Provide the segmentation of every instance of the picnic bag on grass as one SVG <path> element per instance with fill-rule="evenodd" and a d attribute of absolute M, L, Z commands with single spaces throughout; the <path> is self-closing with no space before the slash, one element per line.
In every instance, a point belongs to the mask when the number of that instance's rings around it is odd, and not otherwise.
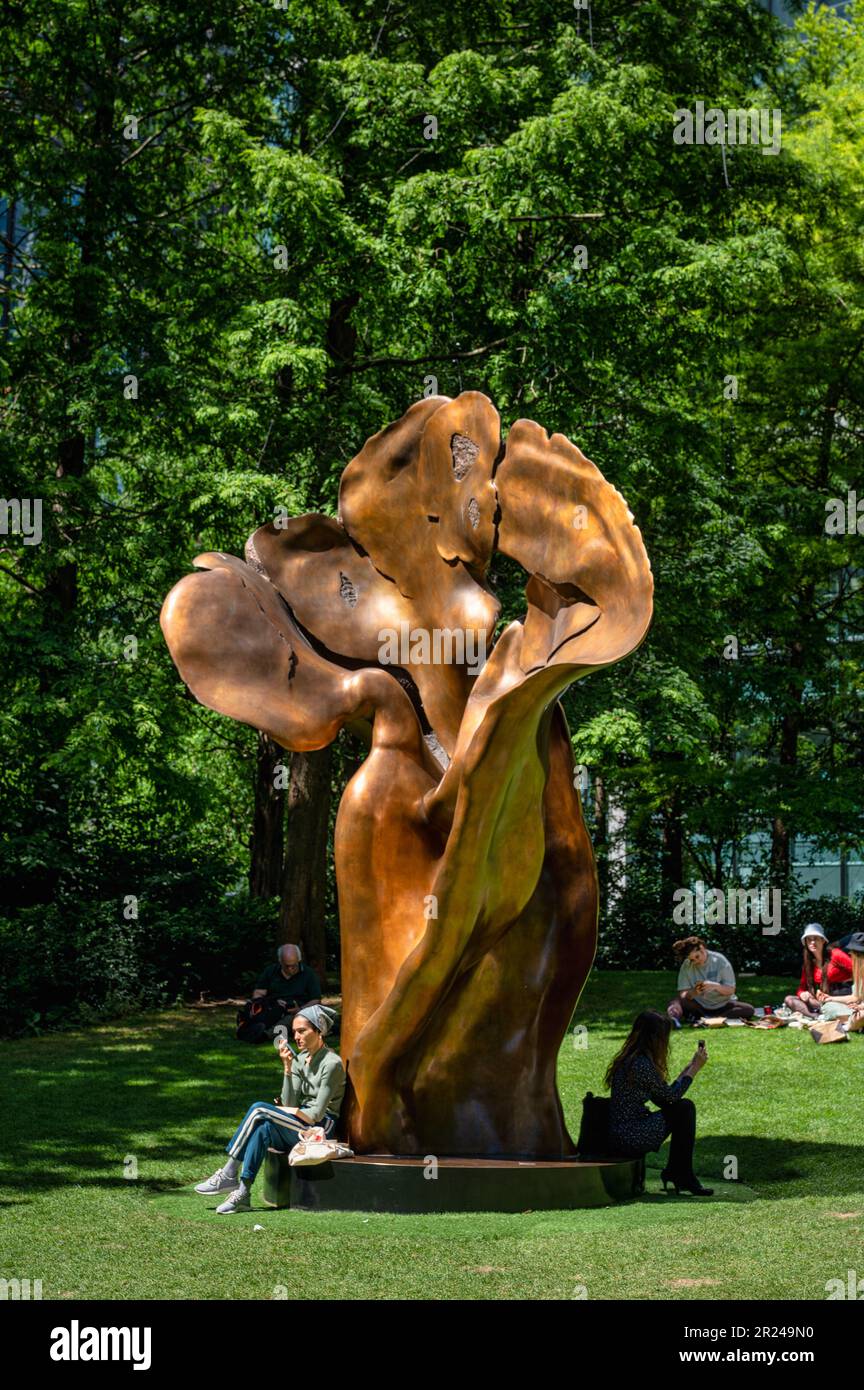
<path fill-rule="evenodd" d="M 848 1041 L 846 1023 L 840 1019 L 835 1019 L 821 1026 L 811 1028 L 811 1035 L 816 1043 L 823 1044 Z"/>

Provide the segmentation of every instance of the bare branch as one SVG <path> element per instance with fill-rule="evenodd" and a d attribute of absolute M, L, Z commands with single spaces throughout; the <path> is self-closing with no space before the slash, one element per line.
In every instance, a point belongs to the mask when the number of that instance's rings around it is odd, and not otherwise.
<path fill-rule="evenodd" d="M 435 353 L 413 358 L 405 357 L 385 357 L 366 359 L 346 366 L 342 371 L 349 374 L 358 371 L 387 366 L 413 366 L 428 363 L 470 359 L 484 355 L 506 344 L 510 340 L 505 337 L 473 349 L 465 351 L 444 353 Z"/>
<path fill-rule="evenodd" d="M 538 214 L 519 215 L 506 219 L 512 222 L 526 222 L 567 220 L 576 221 L 601 219 L 606 215 L 600 212 L 587 212 L 578 214 L 568 213 L 560 213 Z"/>
<path fill-rule="evenodd" d="M 34 596 L 44 597 L 44 591 L 39 589 L 32 585 L 12 569 L 0 563 L 0 570 L 8 575 L 15 580 Z"/>
<path fill-rule="evenodd" d="M 159 130 L 153 133 L 120 162 L 119 168 L 123 168 L 142 152 L 155 140 L 172 128 L 186 114 L 193 104 L 192 100 L 188 100 L 175 119 L 170 121 Z"/>

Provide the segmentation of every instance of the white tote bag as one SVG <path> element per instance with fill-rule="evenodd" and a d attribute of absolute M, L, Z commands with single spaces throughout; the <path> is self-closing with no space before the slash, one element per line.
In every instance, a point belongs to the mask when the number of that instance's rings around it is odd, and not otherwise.
<path fill-rule="evenodd" d="M 336 1140 L 327 1138 L 323 1127 L 317 1126 L 299 1132 L 299 1139 L 289 1152 L 289 1166 L 312 1166 L 336 1159 L 353 1157 L 353 1151 L 346 1145 Z"/>

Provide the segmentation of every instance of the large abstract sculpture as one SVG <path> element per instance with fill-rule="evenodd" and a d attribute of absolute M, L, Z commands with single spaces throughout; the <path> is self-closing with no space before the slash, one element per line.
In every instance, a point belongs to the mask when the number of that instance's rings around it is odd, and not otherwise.
<path fill-rule="evenodd" d="M 201 555 L 164 602 L 162 628 L 181 677 L 201 703 L 265 732 L 287 749 L 307 751 L 327 746 L 344 726 L 365 734 L 371 751 L 343 794 L 334 837 L 342 948 L 343 1017 L 340 1050 L 348 1069 L 347 1128 L 356 1152 L 560 1159 L 573 1154 L 555 1084 L 558 1049 L 592 964 L 597 936 L 597 883 L 593 856 L 576 789 L 568 730 L 557 699 L 574 680 L 624 658 L 644 639 L 652 613 L 652 577 L 642 538 L 622 497 L 572 443 L 527 420 L 516 421 L 502 445 L 498 412 L 483 394 L 468 391 L 455 399 L 431 396 L 367 442 L 341 477 L 339 520 L 314 514 L 258 529 L 246 544 L 246 562 L 222 553 Z M 527 615 L 492 641 L 499 605 L 483 580 L 496 547 L 527 570 Z"/>

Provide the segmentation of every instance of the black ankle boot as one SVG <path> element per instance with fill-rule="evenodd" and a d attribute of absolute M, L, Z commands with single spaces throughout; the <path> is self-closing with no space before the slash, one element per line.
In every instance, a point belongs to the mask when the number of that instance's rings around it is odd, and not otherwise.
<path fill-rule="evenodd" d="M 671 1183 L 677 1197 L 682 1191 L 695 1196 L 708 1196 L 713 1195 L 714 1190 L 701 1185 L 697 1177 L 692 1173 L 685 1176 L 677 1176 L 666 1169 L 661 1172 L 664 1193 L 667 1189 L 667 1184 Z"/>

